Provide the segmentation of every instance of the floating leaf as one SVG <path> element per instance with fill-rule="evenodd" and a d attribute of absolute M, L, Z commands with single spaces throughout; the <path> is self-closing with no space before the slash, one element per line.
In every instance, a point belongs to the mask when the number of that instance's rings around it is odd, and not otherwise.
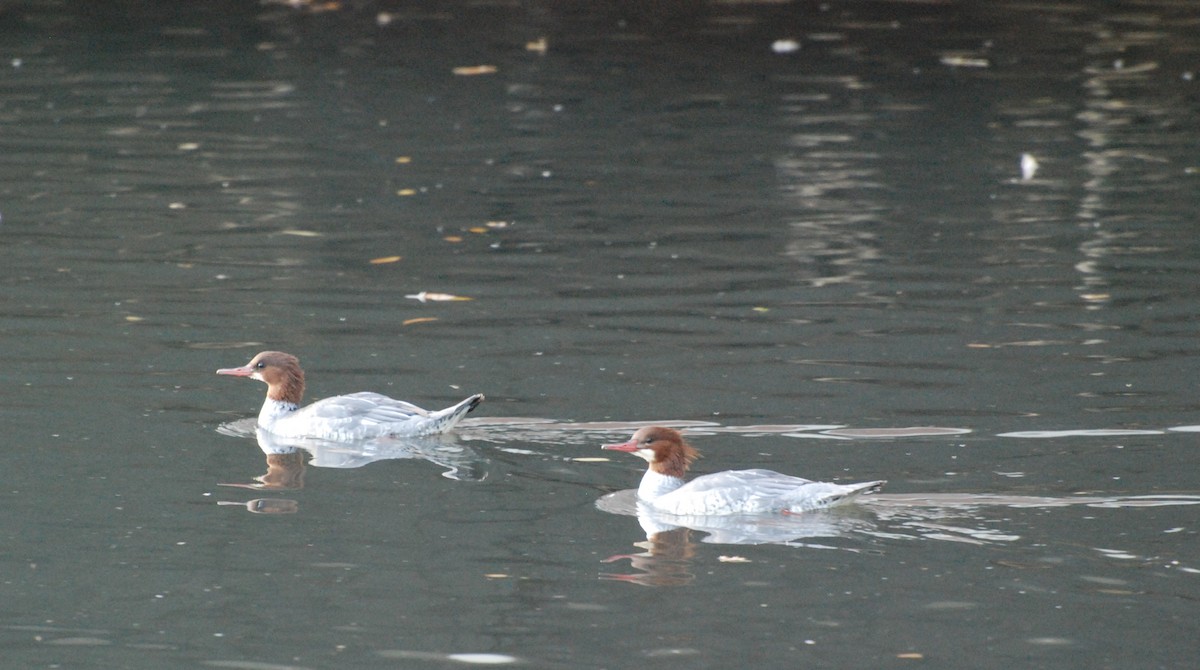
<path fill-rule="evenodd" d="M 525 46 L 526 50 L 541 54 L 545 54 L 548 49 L 548 41 L 545 37 L 541 37 L 536 40 L 527 42 Z"/>
<path fill-rule="evenodd" d="M 489 228 L 498 229 L 505 228 L 509 226 L 511 222 L 505 221 L 489 221 L 484 224 Z"/>
<path fill-rule="evenodd" d="M 464 238 L 462 236 L 454 235 L 444 236 L 444 241 L 454 243 L 458 243 L 462 242 Z"/>
<path fill-rule="evenodd" d="M 422 291 L 421 293 L 405 295 L 405 298 L 417 300 L 421 302 L 434 301 L 469 301 L 473 298 L 443 293 L 426 292 Z"/>
<path fill-rule="evenodd" d="M 990 66 L 990 62 L 988 59 L 961 55 L 948 55 L 940 58 L 940 62 L 944 65 L 951 67 L 963 67 L 986 68 Z"/>
<path fill-rule="evenodd" d="M 924 659 L 924 655 L 922 653 L 912 652 L 903 653 L 897 654 L 896 658 L 901 659 L 910 659 L 917 660 Z"/>
<path fill-rule="evenodd" d="M 419 317 L 405 320 L 402 322 L 402 326 L 407 326 L 420 323 L 431 322 L 439 320 L 435 317 Z"/>
<path fill-rule="evenodd" d="M 369 264 L 377 264 L 375 265 L 383 264 L 394 263 L 402 260 L 402 256 L 395 255 L 397 256 L 390 256 L 374 258 L 369 260 Z"/>
<path fill-rule="evenodd" d="M 397 195 L 404 197 L 416 195 L 417 192 L 416 189 L 408 188 L 404 188 L 406 189 L 401 189 L 397 191 Z"/>
<path fill-rule="evenodd" d="M 461 76 L 474 76 L 490 74 L 497 72 L 496 66 L 490 65 L 477 65 L 475 66 L 466 66 L 456 67 L 452 70 L 453 74 Z"/>
<path fill-rule="evenodd" d="M 132 315 L 128 315 L 124 317 L 126 322 L 134 323 L 144 321 L 144 317 L 136 316 Z"/>
<path fill-rule="evenodd" d="M 400 156 L 395 159 L 396 164 L 408 164 L 412 162 L 412 158 L 408 156 Z"/>
<path fill-rule="evenodd" d="M 1033 179 L 1039 168 L 1039 164 L 1035 157 L 1028 153 L 1023 153 L 1020 158 L 1021 180 L 1026 181 Z"/>
<path fill-rule="evenodd" d="M 488 232 L 488 228 L 484 227 L 472 227 L 468 229 L 468 231 L 475 234 L 483 234 Z"/>
<path fill-rule="evenodd" d="M 322 233 L 307 230 L 295 229 L 286 229 L 279 231 L 279 234 L 303 237 L 319 237 L 323 236 Z"/>
<path fill-rule="evenodd" d="M 744 557 L 738 556 L 730 556 L 722 555 L 718 557 L 719 562 L 740 563 L 751 563 L 750 559 Z"/>
<path fill-rule="evenodd" d="M 800 41 L 793 39 L 780 39 L 773 42 L 771 46 L 773 52 L 781 54 L 793 53 L 800 50 L 801 46 Z"/>

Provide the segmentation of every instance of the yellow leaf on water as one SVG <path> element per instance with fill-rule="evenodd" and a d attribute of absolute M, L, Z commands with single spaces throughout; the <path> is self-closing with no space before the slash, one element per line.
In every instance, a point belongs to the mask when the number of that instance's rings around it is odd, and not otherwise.
<path fill-rule="evenodd" d="M 139 322 L 144 321 L 143 317 L 131 315 L 124 316 L 125 321 L 133 323 L 134 322 Z"/>
<path fill-rule="evenodd" d="M 466 66 L 456 67 L 452 70 L 453 74 L 461 76 L 474 76 L 490 74 L 497 72 L 496 66 L 490 65 L 476 65 L 474 66 Z"/>
<path fill-rule="evenodd" d="M 952 67 L 961 67 L 986 68 L 990 66 L 990 62 L 988 59 L 961 55 L 948 55 L 940 58 L 940 62 L 945 65 Z"/>
<path fill-rule="evenodd" d="M 395 159 L 396 164 L 408 164 L 412 162 L 412 158 L 408 156 L 400 156 Z"/>
<path fill-rule="evenodd" d="M 541 37 L 538 39 L 533 41 L 527 42 L 525 46 L 526 50 L 541 54 L 545 54 L 548 49 L 548 41 L 546 37 Z"/>
<path fill-rule="evenodd" d="M 406 189 L 401 189 L 397 191 L 397 196 L 413 196 L 418 192 L 414 189 L 410 188 L 404 188 Z"/>
<path fill-rule="evenodd" d="M 407 319 L 402 322 L 402 326 L 406 326 L 421 323 L 437 321 L 439 319 L 435 317 L 419 317 L 417 318 Z"/>
<path fill-rule="evenodd" d="M 920 653 L 914 652 L 908 652 L 904 653 L 897 654 L 896 658 L 903 659 L 913 659 L 917 660 L 924 659 L 924 655 Z"/>
<path fill-rule="evenodd" d="M 434 301 L 469 301 L 473 298 L 443 293 L 438 293 L 422 291 L 416 294 L 410 294 L 405 296 L 405 298 L 417 300 L 421 302 Z"/>
<path fill-rule="evenodd" d="M 390 256 L 374 258 L 369 260 L 369 264 L 385 264 L 397 262 L 402 260 L 402 256 L 395 255 L 397 256 Z"/>
<path fill-rule="evenodd" d="M 484 227 L 473 227 L 468 229 L 471 233 L 479 234 L 483 234 L 488 232 L 488 228 Z"/>
<path fill-rule="evenodd" d="M 458 243 L 463 241 L 463 236 L 451 235 L 449 236 L 445 236 L 443 239 L 448 242 L 454 243 Z"/>
<path fill-rule="evenodd" d="M 279 231 L 279 234 L 303 237 L 319 237 L 323 235 L 319 232 L 306 230 L 294 229 L 286 229 Z"/>

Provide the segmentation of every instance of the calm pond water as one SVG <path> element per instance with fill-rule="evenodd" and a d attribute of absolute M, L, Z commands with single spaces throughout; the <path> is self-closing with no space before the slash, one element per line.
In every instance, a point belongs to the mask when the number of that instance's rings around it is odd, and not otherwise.
<path fill-rule="evenodd" d="M 1184 668 L 1196 662 L 1200 573 L 1196 312 L 1200 311 L 1200 81 L 1195 7 L 1178 2 L 553 2 L 67 3 L 33 0 L 0 6 L 0 337 L 4 343 L 0 654 L 8 668 L 415 668 L 498 664 L 557 668 L 898 667 Z M 757 466 L 829 481 L 889 480 L 871 503 L 802 518 L 691 520 L 676 528 L 636 517 L 628 491 L 640 478 L 640 460 L 598 449 L 650 421 L 683 427 L 704 455 L 697 472 Z M 488 398 L 452 438 L 266 454 L 252 431 L 262 385 L 212 374 L 268 348 L 295 352 L 307 365 L 310 398 L 369 389 L 439 408 L 477 391 Z"/>

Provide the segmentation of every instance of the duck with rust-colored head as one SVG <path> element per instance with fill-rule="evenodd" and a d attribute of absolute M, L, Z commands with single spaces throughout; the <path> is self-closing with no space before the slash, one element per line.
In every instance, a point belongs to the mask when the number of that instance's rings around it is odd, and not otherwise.
<path fill-rule="evenodd" d="M 602 449 L 629 452 L 645 460 L 649 464 L 638 489 L 638 498 L 655 510 L 674 515 L 712 515 L 786 513 L 798 513 L 823 509 L 852 500 L 861 495 L 878 492 L 886 482 L 877 481 L 849 484 L 818 482 L 763 469 L 731 470 L 700 476 L 688 482 L 684 477 L 691 463 L 699 456 L 699 452 L 685 441 L 679 431 L 662 426 L 651 426 L 638 429 L 629 441 L 618 444 L 603 445 Z"/>
<path fill-rule="evenodd" d="M 371 392 L 363 392 L 326 398 L 300 408 L 305 387 L 304 373 L 296 356 L 278 351 L 265 351 L 256 355 L 243 367 L 217 369 L 217 374 L 252 378 L 267 384 L 267 394 L 258 417 L 259 427 L 276 436 L 287 438 L 314 438 L 342 442 L 352 442 L 388 436 L 412 436 L 438 434 L 448 431 L 485 398 L 477 393 L 450 407 L 437 411 L 427 411 L 413 404 Z"/>

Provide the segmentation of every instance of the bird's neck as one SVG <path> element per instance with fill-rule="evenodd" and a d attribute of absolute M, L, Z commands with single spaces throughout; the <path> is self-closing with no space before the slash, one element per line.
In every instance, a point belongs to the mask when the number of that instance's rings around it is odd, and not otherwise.
<path fill-rule="evenodd" d="M 298 406 L 301 402 L 305 389 L 303 373 L 285 373 L 281 379 L 274 380 L 268 385 L 267 399 Z"/>
<path fill-rule="evenodd" d="M 638 497 L 644 500 L 652 500 L 677 489 L 685 483 L 682 477 L 660 473 L 648 468 L 642 479 L 638 491 Z"/>
<path fill-rule="evenodd" d="M 298 404 L 293 402 L 288 401 L 278 400 L 268 397 L 265 401 L 260 411 L 257 424 L 261 427 L 267 427 L 273 424 L 277 420 L 294 412 L 298 409 Z"/>

